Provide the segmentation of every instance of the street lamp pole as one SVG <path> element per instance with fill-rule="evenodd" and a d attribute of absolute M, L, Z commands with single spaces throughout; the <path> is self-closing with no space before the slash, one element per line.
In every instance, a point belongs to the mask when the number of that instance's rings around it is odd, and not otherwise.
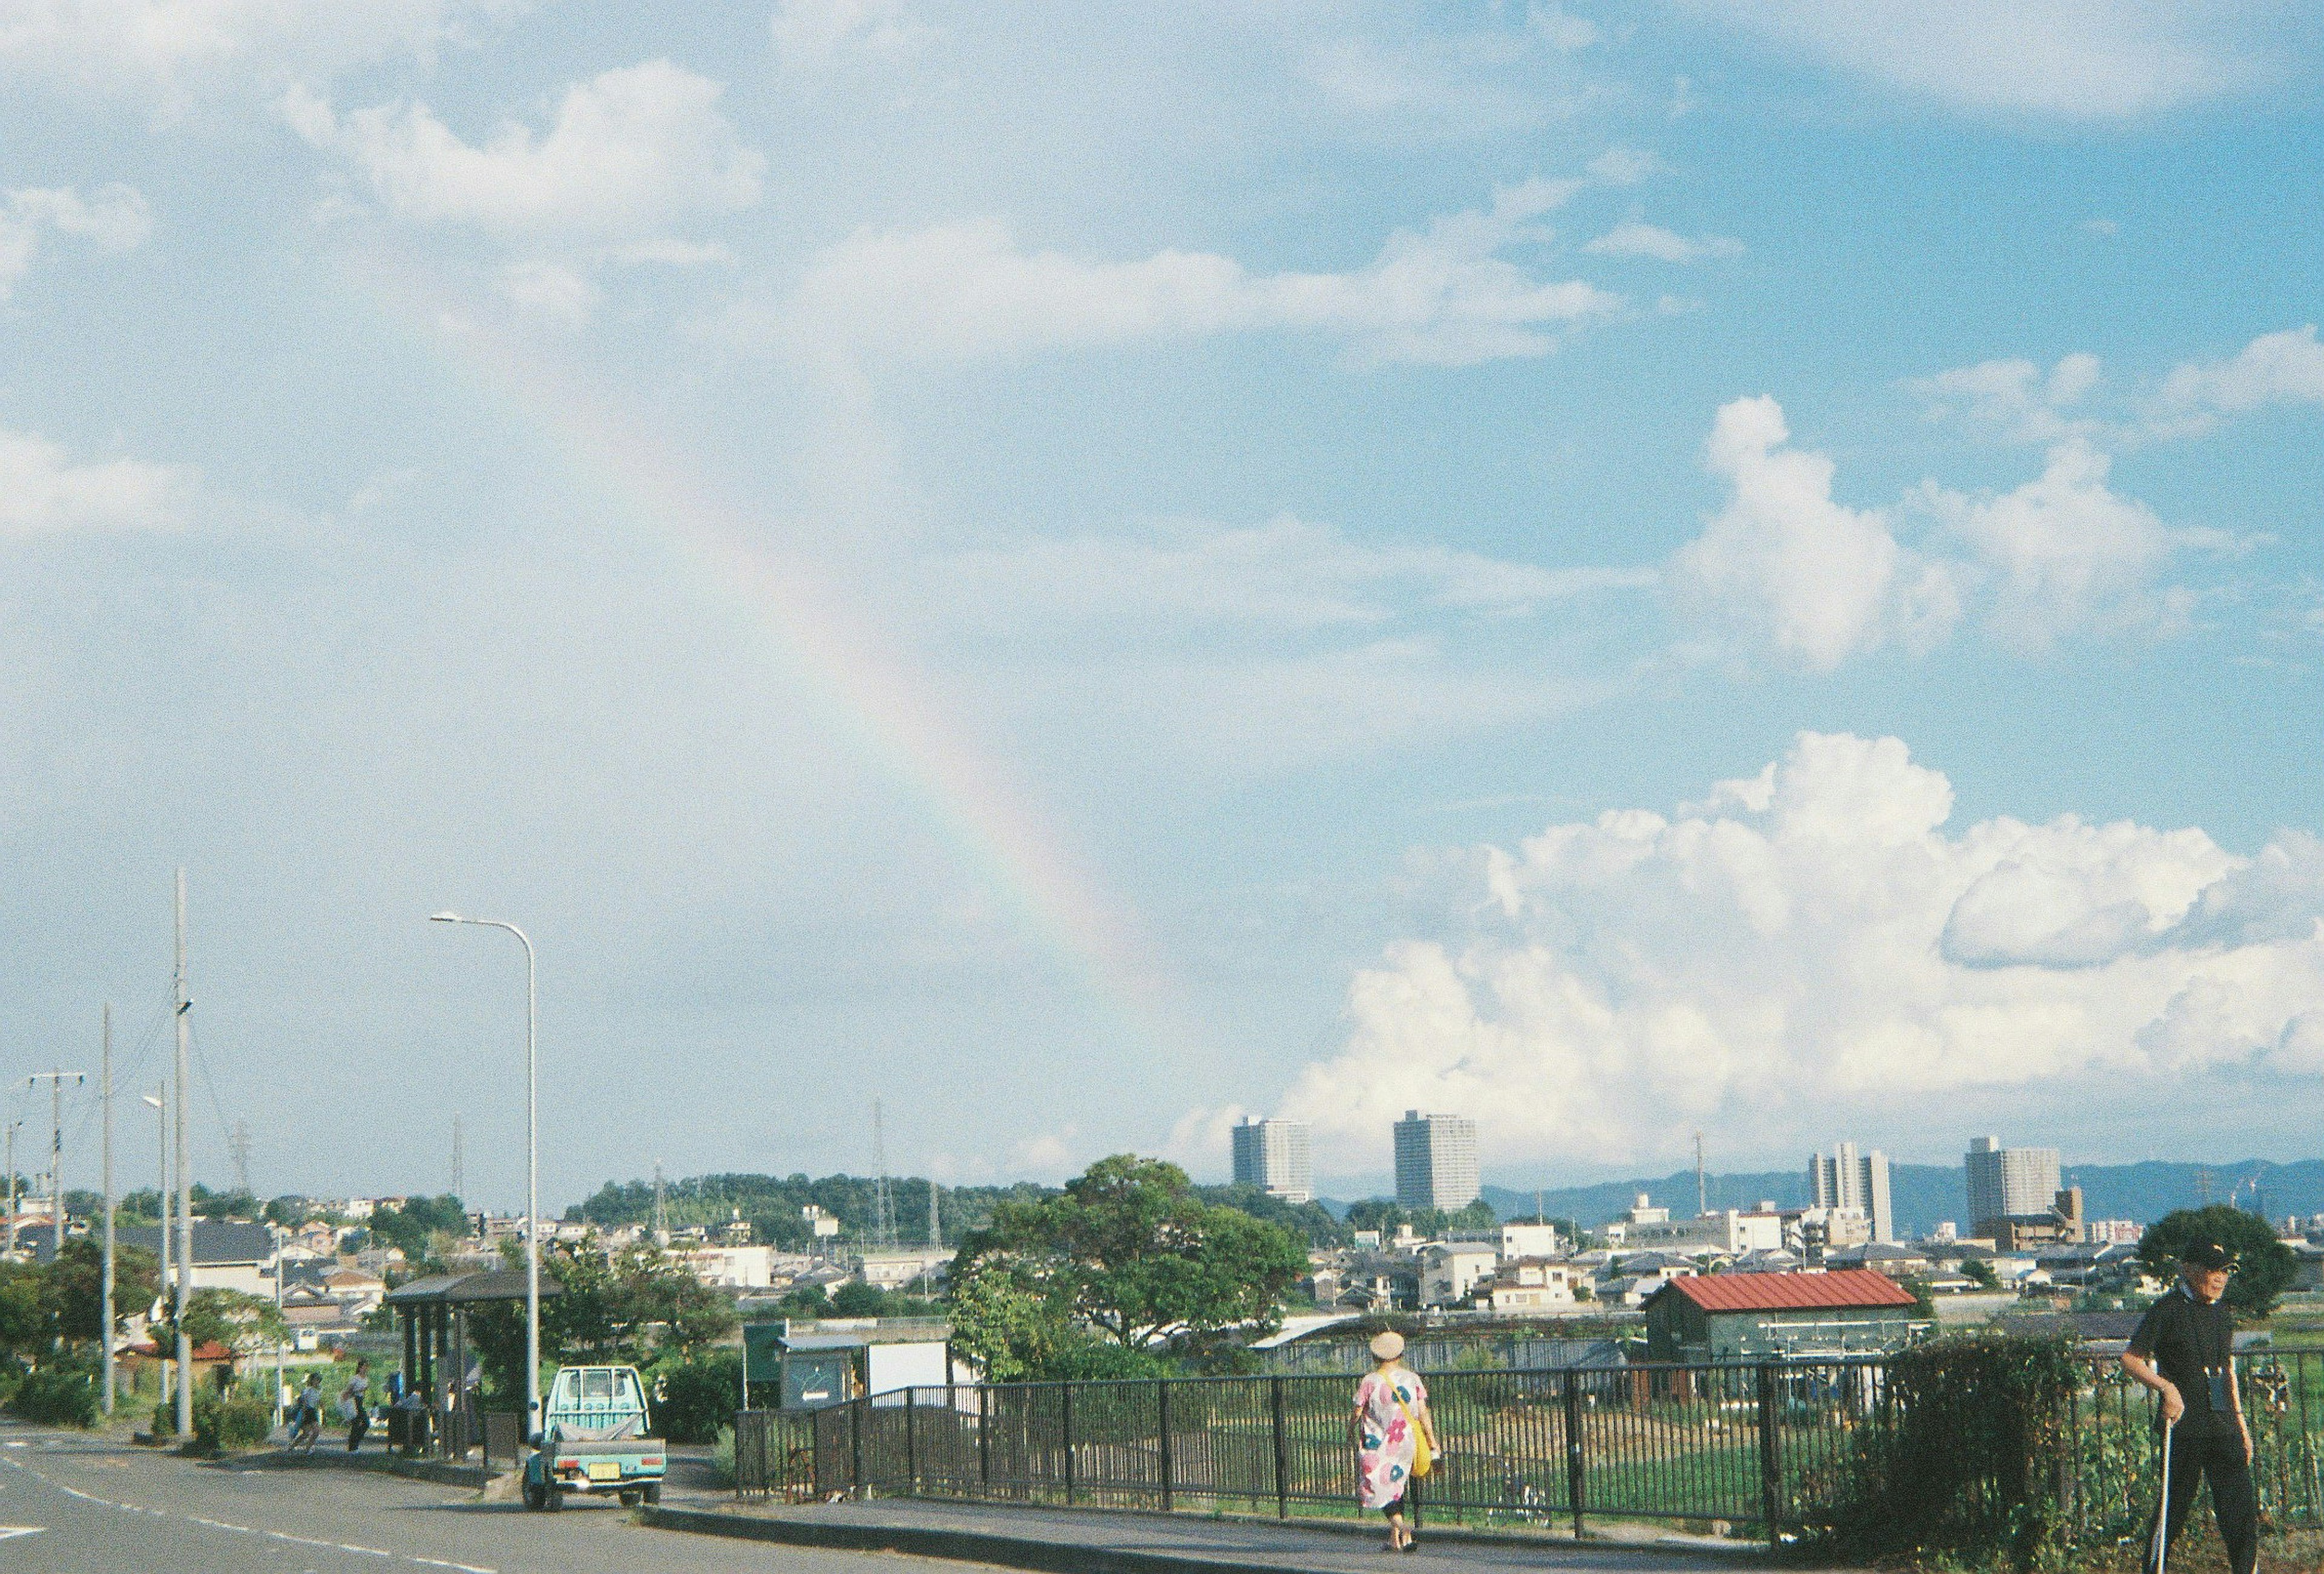
<path fill-rule="evenodd" d="M 527 1147 L 528 1190 L 526 1239 L 527 1254 L 526 1423 L 523 1433 L 528 1440 L 540 1430 L 540 1208 L 538 1180 L 537 1060 L 537 972 L 534 948 L 524 931 L 511 922 L 466 917 L 447 911 L 431 915 L 431 921 L 502 929 L 514 935 L 523 946 L 527 961 Z"/>

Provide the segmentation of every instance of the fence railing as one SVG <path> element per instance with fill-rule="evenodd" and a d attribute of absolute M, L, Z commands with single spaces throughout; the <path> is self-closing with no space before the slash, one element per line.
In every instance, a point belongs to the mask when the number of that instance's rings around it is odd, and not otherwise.
<path fill-rule="evenodd" d="M 736 1491 L 802 1499 L 844 1495 L 1321 1517 L 1355 1514 L 1353 1460 L 1347 1435 L 1352 1385 L 1342 1376 L 1272 1376 L 912 1387 L 805 1412 L 745 1411 L 736 1416 Z M 1858 1451 L 1897 1421 L 1885 1357 L 1823 1361 L 1441 1373 L 1425 1377 L 1441 1451 L 1417 1494 L 1425 1518 L 1508 1528 L 1569 1526 L 1582 1535 L 1591 1518 L 1683 1520 L 1773 1540 L 1818 1531 L 1844 1493 Z M 2061 1453 L 2034 1466 L 2052 1470 L 2079 1543 L 2136 1538 L 2152 1513 L 2157 1472 L 2154 1399 L 2107 1358 L 2081 1362 Z M 2264 1515 L 2277 1525 L 2324 1525 L 2324 1351 L 2239 1357 Z"/>

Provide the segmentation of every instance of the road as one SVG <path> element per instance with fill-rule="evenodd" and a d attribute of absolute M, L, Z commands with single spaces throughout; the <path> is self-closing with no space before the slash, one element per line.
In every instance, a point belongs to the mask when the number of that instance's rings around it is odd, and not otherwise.
<path fill-rule="evenodd" d="M 472 1574 L 960 1574 L 961 1565 L 887 1557 L 786 1548 L 641 1528 L 614 1504 L 586 1503 L 554 1515 L 527 1514 L 520 1505 L 480 1503 L 475 1493 L 367 1472 L 309 1467 L 221 1468 L 82 1434 L 0 1425 L 0 1570 L 45 1574 L 410 1574 L 446 1569 Z"/>

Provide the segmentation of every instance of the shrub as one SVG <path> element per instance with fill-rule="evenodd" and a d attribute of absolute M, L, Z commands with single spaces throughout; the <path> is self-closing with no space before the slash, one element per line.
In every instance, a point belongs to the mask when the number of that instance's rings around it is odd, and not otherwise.
<path fill-rule="evenodd" d="M 1829 1531 L 1838 1551 L 1853 1558 L 1995 1558 L 2023 1569 L 2055 1562 L 2070 1537 L 2070 1516 L 2059 1491 L 2057 1465 L 2070 1443 L 2068 1423 L 2078 1374 L 2070 1338 L 2015 1338 L 1973 1333 L 1943 1338 L 1898 1355 L 1887 1367 L 1886 1424 L 1858 1428 L 1855 1447 L 1827 1480 L 1803 1483 L 1829 1509 Z"/>
<path fill-rule="evenodd" d="M 46 1368 L 29 1374 L 17 1384 L 9 1406 L 23 1420 L 41 1424 L 88 1427 L 95 1424 L 100 1408 L 97 1386 L 86 1373 Z"/>
<path fill-rule="evenodd" d="M 176 1431 L 175 1403 L 173 1398 L 162 1400 L 156 1404 L 152 1416 L 151 1433 L 156 1438 L 175 1436 Z"/>
<path fill-rule="evenodd" d="M 714 1441 L 721 1429 L 730 1425 L 737 1406 L 742 1374 L 740 1356 L 723 1352 L 667 1366 L 658 1375 L 660 1398 L 652 1409 L 658 1432 L 669 1442 L 691 1444 Z"/>
<path fill-rule="evenodd" d="M 207 1452 L 257 1447 L 267 1441 L 272 1428 L 272 1409 L 262 1397 L 235 1394 L 220 1395 L 214 1389 L 197 1393 L 194 1406 L 193 1444 L 197 1449 Z"/>

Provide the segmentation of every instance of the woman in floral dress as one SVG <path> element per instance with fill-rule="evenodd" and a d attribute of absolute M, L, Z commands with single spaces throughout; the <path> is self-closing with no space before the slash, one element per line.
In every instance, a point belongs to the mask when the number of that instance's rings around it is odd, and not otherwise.
<path fill-rule="evenodd" d="M 1370 1348 L 1378 1364 L 1358 1384 L 1348 1431 L 1357 1457 L 1359 1500 L 1362 1508 L 1381 1510 L 1389 1525 L 1388 1551 L 1411 1551 L 1414 1537 L 1406 1517 L 1406 1505 L 1418 1509 L 1417 1484 L 1411 1476 L 1419 1436 L 1426 1436 L 1433 1454 L 1436 1441 L 1425 1384 L 1417 1375 L 1401 1364 L 1404 1338 L 1393 1331 L 1385 1331 L 1373 1338 Z"/>

